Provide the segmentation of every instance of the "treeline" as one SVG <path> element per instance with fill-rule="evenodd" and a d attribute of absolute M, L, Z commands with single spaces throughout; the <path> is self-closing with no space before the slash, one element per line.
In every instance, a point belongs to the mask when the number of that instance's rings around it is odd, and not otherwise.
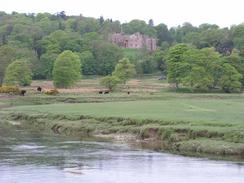
<path fill-rule="evenodd" d="M 231 54 L 227 56 L 222 56 L 220 53 L 216 52 L 214 48 L 206 48 L 198 49 L 194 47 L 190 46 L 186 44 L 178 44 L 173 46 L 168 50 L 166 58 L 168 67 L 167 70 L 168 81 L 175 84 L 177 89 L 181 86 L 187 87 L 193 91 L 206 91 L 217 90 L 221 89 L 225 92 L 229 93 L 234 92 L 240 92 L 244 84 L 244 80 L 243 76 L 244 72 L 244 63 L 239 55 L 237 50 L 232 50 Z"/>
<path fill-rule="evenodd" d="M 79 56 L 80 62 L 80 73 L 84 75 L 108 75 L 113 72 L 118 61 L 126 56 L 134 66 L 138 75 L 151 73 L 161 71 L 163 75 L 167 75 L 169 82 L 176 83 L 177 87 L 183 86 L 187 86 L 195 90 L 200 89 L 209 90 L 215 88 L 221 88 L 228 92 L 235 91 L 239 91 L 243 85 L 244 65 L 244 24 L 236 25 L 229 28 L 221 28 L 216 25 L 208 24 L 203 24 L 197 27 L 187 23 L 177 27 L 168 28 L 164 23 L 155 26 L 152 19 L 147 23 L 141 20 L 133 20 L 128 23 L 122 23 L 101 17 L 96 19 L 82 16 L 67 16 L 64 11 L 53 15 L 48 13 L 28 14 L 16 13 L 8 14 L 0 11 L 0 84 L 2 84 L 7 67 L 15 61 L 20 62 L 22 61 L 24 66 L 28 65 L 31 70 L 33 79 L 53 79 L 53 70 L 54 62 L 62 52 L 69 50 Z M 132 34 L 138 32 L 157 38 L 158 51 L 150 53 L 145 50 L 129 49 L 121 48 L 107 41 L 110 33 L 122 31 L 127 34 Z M 226 89 L 214 78 L 209 78 L 209 73 L 215 77 L 222 77 L 221 80 L 225 78 L 222 73 L 227 73 L 226 68 L 238 74 L 235 77 L 238 84 L 234 84 L 239 89 Z M 183 45 L 187 45 L 187 51 L 179 55 L 179 59 L 171 59 L 178 54 L 178 44 Z M 188 64 L 182 76 L 179 72 L 183 73 L 174 63 Z M 214 64 L 223 69 L 221 71 L 214 69 L 210 69 L 205 65 Z M 200 79 L 204 80 L 204 86 L 195 83 L 199 82 L 202 83 Z M 205 82 L 205 77 L 212 82 Z M 29 84 L 29 77 L 24 83 Z M 172 77 L 173 73 L 178 76 Z M 207 57 L 212 54 L 213 57 Z"/>

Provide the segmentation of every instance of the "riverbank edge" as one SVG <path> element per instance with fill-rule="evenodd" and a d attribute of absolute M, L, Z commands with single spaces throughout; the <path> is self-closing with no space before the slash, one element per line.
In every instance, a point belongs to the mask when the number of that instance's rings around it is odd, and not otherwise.
<path fill-rule="evenodd" d="M 129 143 L 139 145 L 145 148 L 173 153 L 182 155 L 198 157 L 206 157 L 212 159 L 217 159 L 235 161 L 244 161 L 244 143 L 240 142 L 233 142 L 229 139 L 226 139 L 225 135 L 217 131 L 202 129 L 194 129 L 188 126 L 186 121 L 184 126 L 172 125 L 171 122 L 155 120 L 140 120 L 127 118 L 109 117 L 96 117 L 79 115 L 81 116 L 71 116 L 48 114 L 28 114 L 11 112 L 4 115 L 5 120 L 14 124 L 19 124 L 26 128 L 33 129 L 40 131 L 48 131 L 52 133 L 60 134 L 68 136 L 74 136 L 93 137 L 114 140 L 118 142 Z"/>

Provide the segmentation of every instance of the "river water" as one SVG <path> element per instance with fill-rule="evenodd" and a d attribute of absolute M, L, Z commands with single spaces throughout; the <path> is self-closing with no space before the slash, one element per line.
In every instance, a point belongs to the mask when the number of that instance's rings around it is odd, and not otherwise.
<path fill-rule="evenodd" d="M 4 128 L 0 126 L 0 183 L 81 183 L 244 183 L 244 164 L 238 164 L 221 161 L 215 161 L 198 158 L 191 158 L 137 148 L 129 145 L 83 139 L 43 134 L 19 128 Z"/>

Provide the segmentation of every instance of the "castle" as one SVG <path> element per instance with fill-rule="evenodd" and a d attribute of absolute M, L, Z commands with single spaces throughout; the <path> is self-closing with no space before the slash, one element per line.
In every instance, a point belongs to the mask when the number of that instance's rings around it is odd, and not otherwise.
<path fill-rule="evenodd" d="M 126 35 L 122 33 L 115 33 L 110 35 L 109 40 L 113 43 L 119 45 L 120 47 L 129 48 L 137 48 L 137 49 L 141 48 L 145 48 L 149 51 L 155 51 L 157 47 L 156 46 L 156 39 L 148 36 L 147 35 L 143 35 L 139 33 L 137 33 L 130 35 Z"/>

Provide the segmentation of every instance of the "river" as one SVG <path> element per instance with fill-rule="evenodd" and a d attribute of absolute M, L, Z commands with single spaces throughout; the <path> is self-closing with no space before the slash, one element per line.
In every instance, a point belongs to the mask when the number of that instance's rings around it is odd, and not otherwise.
<path fill-rule="evenodd" d="M 129 145 L 95 140 L 87 140 L 75 137 L 66 137 L 57 135 L 43 134 L 33 131 L 27 130 L 17 127 L 13 128 L 0 126 L 0 183 L 79 183 L 159 183 L 244 183 L 244 164 L 210 160 L 203 158 L 192 158 L 175 155 L 138 148 Z"/>

